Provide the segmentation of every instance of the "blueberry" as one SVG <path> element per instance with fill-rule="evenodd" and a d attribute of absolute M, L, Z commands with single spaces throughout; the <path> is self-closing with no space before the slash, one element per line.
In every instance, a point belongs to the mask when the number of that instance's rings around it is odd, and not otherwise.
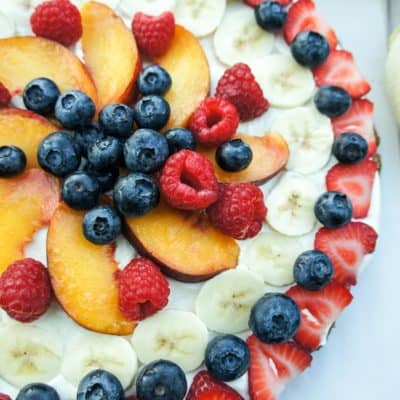
<path fill-rule="evenodd" d="M 61 400 L 56 390 L 48 385 L 41 383 L 35 383 L 24 386 L 19 392 L 15 400 Z"/>
<path fill-rule="evenodd" d="M 321 289 L 332 279 L 334 271 L 332 262 L 326 254 L 317 250 L 310 250 L 302 253 L 296 260 L 294 266 L 294 277 L 297 284 L 310 291 L 316 291 Z"/>
<path fill-rule="evenodd" d="M 301 316 L 299 308 L 295 302 L 289 297 L 283 294 L 277 293 L 267 293 L 260 299 L 256 303 L 252 308 L 249 322 L 249 326 L 258 339 L 265 343 L 276 344 L 289 341 L 296 333 L 300 325 Z"/>
<path fill-rule="evenodd" d="M 24 104 L 27 109 L 42 115 L 46 116 L 54 112 L 55 105 L 57 100 L 60 95 L 60 91 L 56 84 L 52 80 L 45 78 L 38 78 L 29 82 L 26 86 L 23 93 L 23 100 Z"/>
<path fill-rule="evenodd" d="M 115 104 L 110 104 L 104 107 L 99 114 L 99 123 L 101 127 L 105 134 L 123 138 L 128 137 L 132 134 L 132 129 L 134 121 L 134 114 L 133 109 L 124 104 L 117 103 Z"/>
<path fill-rule="evenodd" d="M 120 178 L 114 188 L 113 196 L 114 200 L 114 204 L 118 211 L 132 217 L 138 217 L 146 214 L 156 207 L 159 202 L 160 196 L 159 190 L 155 181 L 151 176 L 140 173 L 134 173 L 134 172 Z"/>
<path fill-rule="evenodd" d="M 326 192 L 319 197 L 314 207 L 314 211 L 317 218 L 325 227 L 332 228 L 339 228 L 349 223 L 353 215 L 353 210 L 351 202 L 348 197 L 348 196 L 343 193 L 332 191 Z"/>
<path fill-rule="evenodd" d="M 320 87 L 316 94 L 314 98 L 314 102 L 319 112 L 331 118 L 340 116 L 348 111 L 352 103 L 352 99 L 349 93 L 344 89 L 340 87 L 327 85 Z"/>
<path fill-rule="evenodd" d="M 25 153 L 19 148 L 15 146 L 0 146 L 0 177 L 11 177 L 19 174 L 25 169 L 27 161 Z"/>
<path fill-rule="evenodd" d="M 247 344 L 240 338 L 230 334 L 216 337 L 208 343 L 205 355 L 205 363 L 207 368 L 213 377 L 222 381 L 231 381 L 237 379 L 246 373 L 249 366 L 250 358 L 250 353 Z"/>
<path fill-rule="evenodd" d="M 121 219 L 115 209 L 110 206 L 97 206 L 86 213 L 83 220 L 83 232 L 86 239 L 96 244 L 107 244 L 113 242 L 121 232 L 122 226 Z"/>
<path fill-rule="evenodd" d="M 227 171 L 234 172 L 241 171 L 249 166 L 253 158 L 253 154 L 250 146 L 240 139 L 234 139 L 219 146 L 216 153 L 216 160 L 219 166 L 223 169 Z"/>
<path fill-rule="evenodd" d="M 347 132 L 338 136 L 335 140 L 333 146 L 333 153 L 335 156 L 341 163 L 352 164 L 360 162 L 366 158 L 368 151 L 368 143 L 363 137 L 356 133 Z"/>
<path fill-rule="evenodd" d="M 158 130 L 165 126 L 169 119 L 170 115 L 170 107 L 167 101 L 161 97 L 153 95 L 149 95 L 151 96 L 146 96 L 137 102 L 134 108 L 134 114 L 136 123 L 139 128 L 146 128 Z"/>
<path fill-rule="evenodd" d="M 196 142 L 194 136 L 191 131 L 184 128 L 173 128 L 164 133 L 164 135 L 167 140 L 170 154 L 177 152 L 183 149 L 187 149 L 195 151 L 196 149 Z"/>
<path fill-rule="evenodd" d="M 96 140 L 104 138 L 104 134 L 100 128 L 97 124 L 94 124 L 83 128 L 77 131 L 74 136 L 75 140 L 79 146 L 83 156 L 87 157 L 88 151 L 92 146 Z"/>
<path fill-rule="evenodd" d="M 58 121 L 67 129 L 75 129 L 84 127 L 90 125 L 96 109 L 95 104 L 91 98 L 81 91 L 75 90 L 71 90 L 59 96 L 55 106 L 55 115 Z"/>
<path fill-rule="evenodd" d="M 149 173 L 160 169 L 165 162 L 169 154 L 169 150 L 167 141 L 165 137 L 154 130 L 148 129 L 139 129 L 127 140 L 124 146 L 124 157 L 126 166 L 131 170 L 135 172 L 140 172 Z"/>
<path fill-rule="evenodd" d="M 171 78 L 169 74 L 165 69 L 160 66 L 156 65 L 150 65 L 142 70 L 139 75 L 138 82 L 138 88 L 142 95 L 157 95 L 161 96 L 165 94 L 170 88 L 172 83 Z"/>
<path fill-rule="evenodd" d="M 92 165 L 88 163 L 83 170 L 85 170 L 96 179 L 99 184 L 100 188 L 100 192 L 104 193 L 112 189 L 117 181 L 119 176 L 119 167 L 113 167 L 109 169 L 99 171 L 99 170 L 95 169 Z"/>
<path fill-rule="evenodd" d="M 79 210 L 87 210 L 92 208 L 97 205 L 100 193 L 100 186 L 96 179 L 91 175 L 83 171 L 78 171 L 67 177 L 63 183 L 61 192 L 63 201 L 72 208 Z"/>
<path fill-rule="evenodd" d="M 286 9 L 279 3 L 275 1 L 264 1 L 255 8 L 255 15 L 257 24 L 263 29 L 269 32 L 273 33 L 277 32 L 282 29 L 285 23 L 287 15 Z"/>
<path fill-rule="evenodd" d="M 88 158 L 89 162 L 95 169 L 102 170 L 108 169 L 117 165 L 122 156 L 122 146 L 120 142 L 117 138 L 110 136 L 104 137 L 106 138 L 96 140 L 94 144 L 91 147 L 88 152 Z"/>
<path fill-rule="evenodd" d="M 62 131 L 58 131 L 49 135 L 43 139 L 38 148 L 37 155 L 38 162 L 43 169 L 59 177 L 63 177 L 75 171 L 79 167 L 81 159 L 80 149 L 73 137 L 68 132 Z"/>
<path fill-rule="evenodd" d="M 295 38 L 291 44 L 291 51 L 293 56 L 298 63 L 302 65 L 310 68 L 314 68 L 324 62 L 328 58 L 330 50 L 329 45 L 325 37 L 317 32 L 311 31 L 301 31 Z"/>
<path fill-rule="evenodd" d="M 187 383 L 185 374 L 179 366 L 172 362 L 162 360 L 158 360 L 149 364 L 143 368 L 138 377 L 136 383 L 136 389 L 137 395 L 140 400 L 183 400 L 187 390 Z"/>
<path fill-rule="evenodd" d="M 76 400 L 124 400 L 124 390 L 121 383 L 115 375 L 103 370 L 98 369 L 88 373 L 79 383 Z"/>

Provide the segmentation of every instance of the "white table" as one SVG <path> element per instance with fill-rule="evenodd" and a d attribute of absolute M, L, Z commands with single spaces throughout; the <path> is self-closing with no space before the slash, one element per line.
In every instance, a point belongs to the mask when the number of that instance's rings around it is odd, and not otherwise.
<path fill-rule="evenodd" d="M 360 67 L 374 87 L 370 96 L 375 103 L 376 110 L 375 117 L 377 129 L 382 140 L 379 150 L 383 159 L 382 182 L 382 214 L 379 246 L 374 260 L 362 276 L 358 285 L 353 292 L 355 298 L 351 306 L 345 311 L 331 335 L 327 347 L 316 353 L 312 367 L 288 388 L 282 399 L 287 400 L 392 400 L 400 399 L 400 337 L 400 174 L 399 137 L 385 93 L 384 84 L 384 67 L 388 34 L 394 23 L 400 23 L 400 0 L 392 0 L 392 4 L 383 0 L 316 0 L 320 11 L 324 14 L 335 28 L 344 47 L 354 53 Z"/>

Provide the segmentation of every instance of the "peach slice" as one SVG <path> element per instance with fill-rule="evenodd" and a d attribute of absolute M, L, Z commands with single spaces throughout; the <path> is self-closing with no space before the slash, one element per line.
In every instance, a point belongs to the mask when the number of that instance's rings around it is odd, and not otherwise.
<path fill-rule="evenodd" d="M 0 81 L 10 90 L 13 95 L 17 95 L 22 93 L 24 88 L 28 82 L 35 78 L 42 77 L 46 77 L 53 80 L 58 86 L 62 92 L 73 89 L 78 89 L 86 93 L 96 102 L 97 98 L 96 88 L 90 76 L 81 61 L 69 50 L 65 47 L 53 41 L 38 37 L 25 36 L 0 39 Z"/>
<path fill-rule="evenodd" d="M 195 110 L 204 98 L 208 95 L 210 86 L 210 71 L 206 55 L 198 40 L 188 31 L 181 26 L 177 25 L 172 43 L 167 53 L 153 61 L 165 68 L 171 76 L 172 82 L 171 88 L 167 93 L 165 97 L 171 108 L 171 115 L 168 123 L 165 129 L 181 126 L 186 126 L 190 117 Z"/>
<path fill-rule="evenodd" d="M 82 47 L 86 64 L 92 76 L 97 88 L 98 94 L 98 110 L 110 103 L 121 102 L 126 102 L 131 100 L 136 79 L 141 68 L 141 61 L 133 34 L 126 26 L 122 20 L 115 14 L 113 10 L 105 5 L 92 1 L 85 4 L 81 10 L 83 28 Z"/>
<path fill-rule="evenodd" d="M 57 180 L 40 169 L 28 169 L 22 174 L 14 178 L 0 179 L 0 276 L 12 262 L 24 258 L 24 248 L 32 239 L 35 232 L 42 227 L 48 224 L 59 201 L 59 185 Z"/>
<path fill-rule="evenodd" d="M 118 290 L 116 276 L 118 265 L 114 258 L 115 246 L 111 245 L 98 246 L 86 240 L 82 232 L 82 221 L 84 214 L 71 209 L 61 202 L 51 221 L 47 239 L 47 248 L 48 266 L 52 284 L 56 297 L 66 313 L 80 325 L 88 329 L 102 333 L 118 335 L 128 335 L 134 330 L 135 323 L 124 318 L 119 310 L 118 301 Z"/>
<path fill-rule="evenodd" d="M 221 233 L 212 226 L 204 213 L 184 212 L 170 207 L 162 202 L 157 208 L 150 213 L 140 218 L 127 218 L 125 232 L 126 236 L 142 254 L 151 258 L 161 266 L 165 273 L 178 280 L 186 282 L 195 282 L 205 280 L 224 270 L 235 268 L 237 264 L 240 250 L 235 240 Z"/>
<path fill-rule="evenodd" d="M 258 184 L 262 184 L 282 170 L 288 161 L 289 153 L 288 146 L 282 135 L 271 133 L 263 136 L 253 136 L 238 134 L 234 138 L 240 138 L 250 146 L 253 152 L 253 159 L 249 167 L 242 171 L 233 173 L 222 170 L 216 162 L 215 157 L 216 150 L 203 148 L 199 150 L 213 163 L 218 180 L 224 183 L 243 183 L 250 182 Z"/>
<path fill-rule="evenodd" d="M 25 153 L 27 157 L 27 168 L 35 168 L 39 167 L 37 160 L 37 149 L 39 144 L 44 137 L 58 129 L 57 127 L 51 123 L 45 118 L 32 112 L 26 110 L 14 108 L 0 109 L 0 146 L 5 145 L 14 145 L 22 149 Z"/>

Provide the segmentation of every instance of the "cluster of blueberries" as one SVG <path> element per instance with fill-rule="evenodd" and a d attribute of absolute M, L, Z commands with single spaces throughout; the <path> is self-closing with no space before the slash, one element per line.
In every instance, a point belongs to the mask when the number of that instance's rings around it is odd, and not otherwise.
<path fill-rule="evenodd" d="M 167 158 L 172 154 L 182 149 L 196 150 L 196 142 L 192 132 L 183 128 L 172 128 L 163 135 L 158 132 L 168 122 L 170 115 L 170 106 L 162 96 L 171 88 L 171 77 L 165 69 L 156 65 L 150 65 L 140 73 L 137 85 L 142 98 L 131 108 L 124 104 L 109 104 L 100 111 L 97 123 L 92 123 L 96 110 L 93 100 L 81 91 L 73 90 L 62 94 L 54 82 L 46 78 L 39 78 L 32 81 L 24 88 L 23 99 L 26 108 L 47 117 L 54 115 L 65 130 L 56 131 L 48 136 L 41 142 L 37 151 L 37 158 L 41 167 L 55 176 L 63 178 L 62 193 L 63 201 L 72 208 L 79 210 L 89 210 L 84 217 L 83 226 L 84 233 L 87 239 L 97 244 L 105 244 L 113 241 L 121 231 L 120 213 L 130 216 L 141 216 L 153 209 L 158 204 L 160 196 L 158 186 L 151 174 L 161 169 Z M 218 164 L 227 171 L 238 171 L 247 167 L 253 158 L 250 147 L 239 138 L 226 143 L 217 150 L 216 157 Z M 25 169 L 27 160 L 23 151 L 15 146 L 1 146 L 0 151 L 0 177 L 9 177 L 17 175 Z M 97 206 L 101 194 L 113 190 L 114 207 L 106 205 Z M 120 168 L 128 169 L 129 173 L 120 177 Z M 133 126 L 137 128 L 133 133 Z"/>

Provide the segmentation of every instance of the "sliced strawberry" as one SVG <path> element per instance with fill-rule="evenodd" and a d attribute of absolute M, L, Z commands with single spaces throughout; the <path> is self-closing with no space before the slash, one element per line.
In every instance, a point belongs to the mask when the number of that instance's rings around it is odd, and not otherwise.
<path fill-rule="evenodd" d="M 372 191 L 375 177 L 377 170 L 377 163 L 372 160 L 365 160 L 359 163 L 351 165 L 343 164 L 337 164 L 330 169 L 326 177 L 326 184 L 328 191 L 338 191 L 344 193 L 350 198 L 353 208 L 353 215 L 355 219 L 364 218 L 368 215 L 370 207 Z"/>
<path fill-rule="evenodd" d="M 250 350 L 251 359 L 248 376 L 249 384 L 249 392 L 251 400 L 277 400 L 279 395 L 290 381 L 311 365 L 312 357 L 309 352 L 294 343 L 288 343 L 273 345 L 264 344 L 253 335 L 246 339 Z"/>
<path fill-rule="evenodd" d="M 297 304 L 301 311 L 301 322 L 300 327 L 295 337 L 296 341 L 305 347 L 314 350 L 320 346 L 327 331 L 337 319 L 345 307 L 350 304 L 352 300 L 352 296 L 348 289 L 335 282 L 331 282 L 320 291 L 309 291 L 304 289 L 297 285 L 289 289 L 287 293 Z"/>
<path fill-rule="evenodd" d="M 317 31 L 327 39 L 332 50 L 337 47 L 337 39 L 335 31 L 331 28 L 325 19 L 317 13 L 315 5 L 312 0 L 300 0 L 289 9 L 284 29 L 284 36 L 287 43 L 290 44 L 299 32 L 307 30 Z"/>
<path fill-rule="evenodd" d="M 375 248 L 378 235 L 372 227 L 362 222 L 352 222 L 342 228 L 334 229 L 321 228 L 317 233 L 315 239 L 315 248 L 327 254 L 334 266 L 335 271 L 334 276 L 335 281 L 343 285 L 355 285 L 357 281 L 358 270 L 365 255 L 373 252 Z"/>
<path fill-rule="evenodd" d="M 343 115 L 332 119 L 332 121 L 335 137 L 343 133 L 348 132 L 358 133 L 366 139 L 369 145 L 369 149 L 368 156 L 371 156 L 376 153 L 377 148 L 377 144 L 373 121 L 373 117 L 374 107 L 373 103 L 366 99 L 360 99 L 353 101 L 352 105 L 348 111 Z"/>
<path fill-rule="evenodd" d="M 359 70 L 354 60 L 352 53 L 344 50 L 332 50 L 327 60 L 321 65 L 314 69 L 314 77 L 318 86 L 329 85 L 339 86 L 347 90 L 352 97 L 356 99 L 368 93 L 371 88 L 369 84 Z"/>
<path fill-rule="evenodd" d="M 244 3 L 252 7 L 255 7 L 264 1 L 266 0 L 244 0 Z M 279 3 L 282 5 L 286 6 L 292 3 L 293 0 L 274 0 L 274 1 Z"/>
<path fill-rule="evenodd" d="M 194 378 L 191 386 L 187 395 L 186 400 L 200 400 L 214 399 L 229 400 L 243 400 L 242 396 L 229 386 L 224 383 L 219 381 L 212 377 L 208 371 L 199 371 Z"/>

